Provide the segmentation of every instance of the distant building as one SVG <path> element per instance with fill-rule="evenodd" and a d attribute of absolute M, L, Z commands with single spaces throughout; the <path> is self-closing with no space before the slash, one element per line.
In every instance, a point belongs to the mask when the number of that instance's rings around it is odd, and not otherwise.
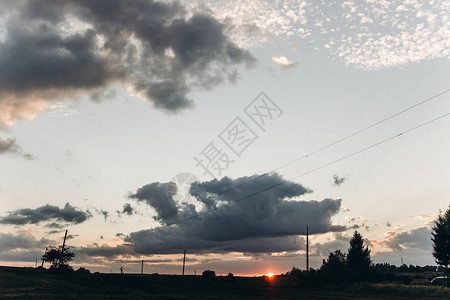
<path fill-rule="evenodd" d="M 413 285 L 429 285 L 430 283 L 430 281 L 426 278 L 415 278 L 417 279 L 413 279 L 410 284 Z"/>

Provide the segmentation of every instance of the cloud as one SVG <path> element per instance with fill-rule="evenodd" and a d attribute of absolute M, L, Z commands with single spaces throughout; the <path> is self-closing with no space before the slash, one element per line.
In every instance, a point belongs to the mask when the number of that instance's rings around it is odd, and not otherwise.
<path fill-rule="evenodd" d="M 350 237 L 344 234 L 340 233 L 335 233 L 332 238 L 328 241 L 321 243 L 316 243 L 312 245 L 311 244 L 311 249 L 312 255 L 323 256 L 327 256 L 332 252 L 336 250 L 340 250 L 345 253 L 349 247 Z"/>
<path fill-rule="evenodd" d="M 0 218 L 0 224 L 22 225 L 27 224 L 37 224 L 42 222 L 51 221 L 61 221 L 74 224 L 78 224 L 83 222 L 90 218 L 91 214 L 87 211 L 78 210 L 78 209 L 68 203 L 67 202 L 63 208 L 60 208 L 49 204 L 33 209 L 27 208 L 14 211 L 8 213 L 7 215 Z M 52 227 L 59 224 L 51 223 L 47 225 Z"/>
<path fill-rule="evenodd" d="M 46 246 L 54 242 L 45 238 L 37 239 L 32 234 L 24 232 L 17 234 L 8 233 L 4 233 L 0 232 L 0 261 L 33 261 L 37 258 L 41 257 L 44 251 Z"/>
<path fill-rule="evenodd" d="M 227 252 L 262 253 L 289 251 L 296 251 L 304 247 L 304 238 L 298 235 L 304 234 L 308 224 L 317 224 L 311 228 L 311 232 L 319 234 L 327 232 L 345 230 L 344 226 L 336 226 L 331 223 L 331 217 L 340 212 L 342 199 L 325 199 L 321 201 L 304 201 L 294 199 L 312 191 L 300 184 L 289 181 L 264 192 L 235 203 L 239 199 L 259 192 L 284 181 L 278 174 L 268 174 L 261 177 L 256 175 L 234 179 L 226 177 L 209 181 L 192 183 L 191 194 L 201 203 L 197 205 L 176 202 L 172 196 L 177 192 L 177 186 L 172 183 L 151 183 L 139 188 L 136 193 L 128 195 L 130 198 L 143 201 L 155 209 L 160 226 L 150 229 L 131 233 L 123 239 L 128 245 L 121 247 L 94 247 L 95 253 L 104 253 L 112 256 L 138 254 L 163 254 L 178 253 L 186 248 L 193 253 L 223 253 Z M 201 189 L 201 195 L 194 192 Z"/>
<path fill-rule="evenodd" d="M 194 106 L 188 95 L 192 90 L 210 89 L 226 81 L 233 81 L 240 65 L 251 66 L 256 62 L 250 53 L 239 47 L 228 38 L 227 34 L 232 30 L 205 11 L 189 11 L 179 2 L 166 3 L 149 0 L 120 0 L 111 2 L 63 0 L 55 2 L 47 0 L 17 1 L 7 9 L 0 11 L 4 34 L 0 36 L 0 128 L 5 128 L 20 119 L 32 119 L 35 114 L 62 100 L 87 95 L 94 101 L 98 101 L 98 96 L 114 84 L 119 84 L 130 90 L 133 94 L 149 101 L 158 109 L 173 113 Z"/>
<path fill-rule="evenodd" d="M 160 220 L 164 223 L 174 218 L 178 211 L 177 205 L 173 197 L 176 193 L 178 189 L 177 185 L 173 182 L 164 183 L 156 182 L 155 183 L 147 184 L 137 189 L 136 193 L 129 195 L 129 198 L 144 202 L 155 209 L 157 213 L 156 220 Z"/>
<path fill-rule="evenodd" d="M 46 227 L 51 228 L 55 228 L 60 229 L 64 227 L 63 225 L 56 222 L 51 222 L 53 223 L 49 223 L 45 225 Z"/>
<path fill-rule="evenodd" d="M 17 147 L 15 138 L 11 138 L 5 139 L 4 140 L 0 138 L 0 153 L 5 153 L 9 152 L 16 153 L 18 150 L 18 145 Z"/>
<path fill-rule="evenodd" d="M 338 186 L 344 183 L 344 182 L 348 179 L 344 177 L 340 177 L 337 175 L 333 175 L 333 179 L 335 187 L 336 186 Z"/>
<path fill-rule="evenodd" d="M 275 63 L 285 68 L 290 68 L 295 66 L 296 64 L 297 66 L 297 62 L 289 61 L 286 57 L 282 56 L 278 57 L 273 57 L 272 60 Z"/>
<path fill-rule="evenodd" d="M 28 233 L 20 233 L 16 235 L 9 233 L 0 233 L 0 243 L 2 251 L 8 250 L 21 249 L 26 249 L 41 248 L 46 246 L 51 242 L 47 239 L 43 238 L 38 240 L 32 235 Z"/>
<path fill-rule="evenodd" d="M 131 215 L 135 212 L 134 211 L 132 207 L 129 203 L 126 203 L 123 208 L 122 213 L 123 214 Z"/>
<path fill-rule="evenodd" d="M 76 234 L 74 235 L 70 234 L 68 235 L 67 235 L 66 239 L 69 240 L 73 239 L 78 236 L 80 235 Z"/>
<path fill-rule="evenodd" d="M 24 153 L 21 147 L 16 143 L 16 139 L 14 138 L 8 138 L 4 139 L 0 138 L 0 154 L 4 154 L 9 153 L 19 155 L 25 158 L 25 159 L 29 159 L 31 160 L 36 158 L 32 155 L 28 153 Z"/>
<path fill-rule="evenodd" d="M 432 250 L 431 233 L 431 229 L 427 227 L 421 227 L 410 231 L 399 232 L 390 231 L 385 234 L 385 239 L 380 241 L 373 241 L 374 245 L 375 244 L 381 245 L 395 251 L 404 251 L 410 249 Z"/>
<path fill-rule="evenodd" d="M 108 217 L 109 217 L 109 212 L 104 210 L 101 210 L 98 212 L 104 216 L 105 223 L 106 222 Z"/>
<path fill-rule="evenodd" d="M 344 253 L 346 253 L 350 246 L 350 241 L 352 237 L 346 233 L 336 232 L 331 237 L 327 238 L 327 241 L 320 243 L 316 243 L 311 245 L 311 254 L 318 256 L 328 256 L 332 252 L 336 250 L 340 250 Z M 368 238 L 364 238 L 364 244 L 371 248 L 373 247 L 373 243 Z"/>
<path fill-rule="evenodd" d="M 90 246 L 75 248 L 80 255 L 95 257 L 106 257 L 110 258 L 120 256 L 129 257 L 135 254 L 132 244 L 124 244 L 112 247 L 107 245 L 100 245 L 95 244 Z"/>
<path fill-rule="evenodd" d="M 448 45 L 450 38 L 447 32 L 450 25 L 450 20 L 447 16 L 449 8 L 448 2 L 444 1 L 399 0 L 383 1 L 364 0 L 358 1 L 308 1 L 286 0 L 280 2 L 267 0 L 258 1 L 252 0 L 221 0 L 207 2 L 207 6 L 218 20 L 228 20 L 236 29 L 231 37 L 237 44 L 248 47 L 257 47 L 280 39 L 297 42 L 298 38 L 305 44 L 310 44 L 320 50 L 324 49 L 329 53 L 331 60 L 339 60 L 347 65 L 365 70 L 383 69 L 402 66 L 431 59 L 449 57 Z"/>

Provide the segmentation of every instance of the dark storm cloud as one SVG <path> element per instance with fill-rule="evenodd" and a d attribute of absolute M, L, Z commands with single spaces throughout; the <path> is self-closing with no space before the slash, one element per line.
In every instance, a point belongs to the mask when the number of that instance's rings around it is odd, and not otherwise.
<path fill-rule="evenodd" d="M 387 247 L 395 251 L 403 251 L 409 249 L 414 249 L 431 250 L 432 246 L 431 237 L 431 229 L 427 227 L 422 227 L 409 231 L 397 233 L 398 232 L 387 232 L 385 235 L 387 239 L 380 241 L 373 241 L 373 243 L 379 244 L 383 246 Z"/>
<path fill-rule="evenodd" d="M 77 224 L 85 221 L 91 216 L 89 212 L 80 210 L 72 206 L 67 202 L 66 205 L 62 208 L 48 204 L 34 209 L 27 208 L 14 211 L 10 212 L 5 216 L 0 218 L 0 224 L 22 225 L 27 224 L 36 224 L 42 222 L 55 220 L 60 221 Z M 53 226 L 52 223 L 48 226 Z"/>
<path fill-rule="evenodd" d="M 54 222 L 44 225 L 49 228 L 55 228 L 60 229 L 64 227 L 63 225 L 56 222 Z"/>
<path fill-rule="evenodd" d="M 104 217 L 105 222 L 106 222 L 109 215 L 109 212 L 104 210 L 100 210 L 100 212 Z"/>
<path fill-rule="evenodd" d="M 157 213 L 157 217 L 154 218 L 162 222 L 166 222 L 169 220 L 173 220 L 178 212 L 178 208 L 176 203 L 173 198 L 177 191 L 177 186 L 174 182 L 163 183 L 155 182 L 138 188 L 135 194 L 131 193 L 128 198 L 144 202 L 155 209 Z"/>
<path fill-rule="evenodd" d="M 66 239 L 69 240 L 76 238 L 76 237 L 80 235 L 76 234 L 74 235 L 70 234 L 68 235 L 67 235 Z"/>
<path fill-rule="evenodd" d="M 73 248 L 77 250 L 77 254 L 94 257 L 106 257 L 110 258 L 119 256 L 120 255 L 126 257 L 132 256 L 135 253 L 131 244 L 124 244 L 113 247 L 104 245 L 100 246 L 95 244 L 94 245 L 87 247 Z"/>
<path fill-rule="evenodd" d="M 234 201 L 261 191 L 285 180 L 277 174 L 268 174 L 257 179 L 258 175 L 233 179 L 226 177 L 222 179 L 195 183 L 191 186 L 196 190 L 202 189 L 201 195 L 190 191 L 203 205 L 198 207 L 184 203 L 178 203 L 172 197 L 176 187 L 173 183 L 151 183 L 139 188 L 135 194 L 131 194 L 130 197 L 145 202 L 156 210 L 158 219 L 162 225 L 176 224 L 169 226 L 163 226 L 131 233 L 123 239 L 131 245 L 125 248 L 107 249 L 109 255 L 118 255 L 122 253 L 129 254 L 130 246 L 135 254 L 159 254 L 178 253 L 187 247 L 192 253 L 215 252 L 230 252 L 257 253 L 303 250 L 304 238 L 297 236 L 305 233 L 306 225 L 317 225 L 310 228 L 311 233 L 321 233 L 344 230 L 345 227 L 332 225 L 331 218 L 339 212 L 341 207 L 341 199 L 325 199 L 321 201 L 302 201 L 293 199 L 304 195 L 312 191 L 299 184 L 289 181 L 265 192 L 236 203 Z M 236 187 L 228 192 L 231 187 Z"/>
<path fill-rule="evenodd" d="M 134 211 L 131 205 L 129 204 L 131 203 L 126 203 L 123 208 L 122 213 L 123 214 L 132 215 Z"/>
<path fill-rule="evenodd" d="M 33 0 L 14 3 L 10 10 L 0 11 L 6 20 L 5 27 L 6 36 L 0 44 L 0 109 L 0 126 L 5 127 L 20 119 L 32 117 L 36 112 L 43 110 L 51 99 L 76 95 L 87 91 L 94 99 L 111 84 L 118 83 L 130 88 L 137 94 L 152 102 L 154 106 L 168 112 L 175 112 L 192 106 L 193 101 L 187 96 L 192 89 L 209 89 L 226 81 L 233 81 L 240 65 L 251 66 L 255 60 L 247 51 L 239 48 L 227 37 L 226 32 L 230 29 L 205 12 L 189 12 L 178 2 L 160 2 L 149 0 L 127 0 L 105 1 L 70 0 L 51 1 L 47 0 Z"/>
<path fill-rule="evenodd" d="M 344 177 L 340 177 L 337 175 L 333 175 L 333 179 L 335 187 L 336 186 L 338 186 L 342 184 L 346 181 L 346 178 Z"/>
<path fill-rule="evenodd" d="M 0 136 L 0 154 L 4 154 L 9 153 L 22 156 L 26 159 L 27 159 L 31 160 L 35 158 L 32 154 L 24 153 L 21 147 L 16 143 L 16 139 L 14 138 L 10 138 L 2 139 Z M 1 114 L 0 112 L 0 116 L 1 118 Z M 1 119 L 0 122 L 1 123 Z M 1 124 L 0 125 L 1 128 Z"/>
<path fill-rule="evenodd" d="M 14 138 L 10 138 L 4 139 L 0 138 L 0 153 L 5 153 L 9 152 L 16 153 L 18 150 L 18 146 L 16 145 L 16 141 Z"/>
<path fill-rule="evenodd" d="M 350 237 L 340 233 L 335 233 L 333 237 L 329 238 L 329 240 L 325 242 L 321 243 L 315 243 L 315 244 L 311 246 L 311 249 L 312 255 L 323 256 L 328 256 L 328 254 L 335 251 L 336 250 L 340 250 L 344 253 L 346 252 L 349 247 Z"/>
<path fill-rule="evenodd" d="M 18 234 L 6 233 L 0 233 L 0 261 L 20 261 L 29 262 L 33 261 L 37 258 L 41 257 L 46 247 L 50 244 L 55 242 L 44 238 L 38 240 L 37 238 L 29 233 L 23 232 Z"/>
<path fill-rule="evenodd" d="M 32 235 L 28 233 L 20 233 L 16 235 L 9 233 L 0 233 L 0 242 L 1 248 L 0 246 L 2 252 L 7 250 L 22 249 L 32 249 L 46 247 L 51 242 L 47 239 L 43 238 L 38 240 Z"/>

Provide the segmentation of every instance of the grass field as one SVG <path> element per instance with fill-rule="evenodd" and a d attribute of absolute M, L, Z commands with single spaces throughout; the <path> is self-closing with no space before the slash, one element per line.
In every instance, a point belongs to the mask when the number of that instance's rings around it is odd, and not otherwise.
<path fill-rule="evenodd" d="M 360 284 L 349 286 L 333 286 L 309 288 L 286 282 L 280 278 L 271 280 L 259 277 L 235 277 L 233 281 L 225 277 L 217 277 L 213 280 L 204 279 L 200 276 L 190 276 L 162 275 L 157 276 L 128 274 L 82 274 L 72 273 L 63 275 L 49 273 L 44 270 L 29 268 L 0 267 L 0 299 L 7 299 L 450 299 L 450 289 L 439 287 L 424 287 L 388 284 Z"/>

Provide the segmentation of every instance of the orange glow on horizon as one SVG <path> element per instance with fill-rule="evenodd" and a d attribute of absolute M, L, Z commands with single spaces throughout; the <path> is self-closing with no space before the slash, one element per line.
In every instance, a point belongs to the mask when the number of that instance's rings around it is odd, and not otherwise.
<path fill-rule="evenodd" d="M 271 278 L 275 275 L 273 273 L 269 273 L 266 275 L 270 278 Z"/>

